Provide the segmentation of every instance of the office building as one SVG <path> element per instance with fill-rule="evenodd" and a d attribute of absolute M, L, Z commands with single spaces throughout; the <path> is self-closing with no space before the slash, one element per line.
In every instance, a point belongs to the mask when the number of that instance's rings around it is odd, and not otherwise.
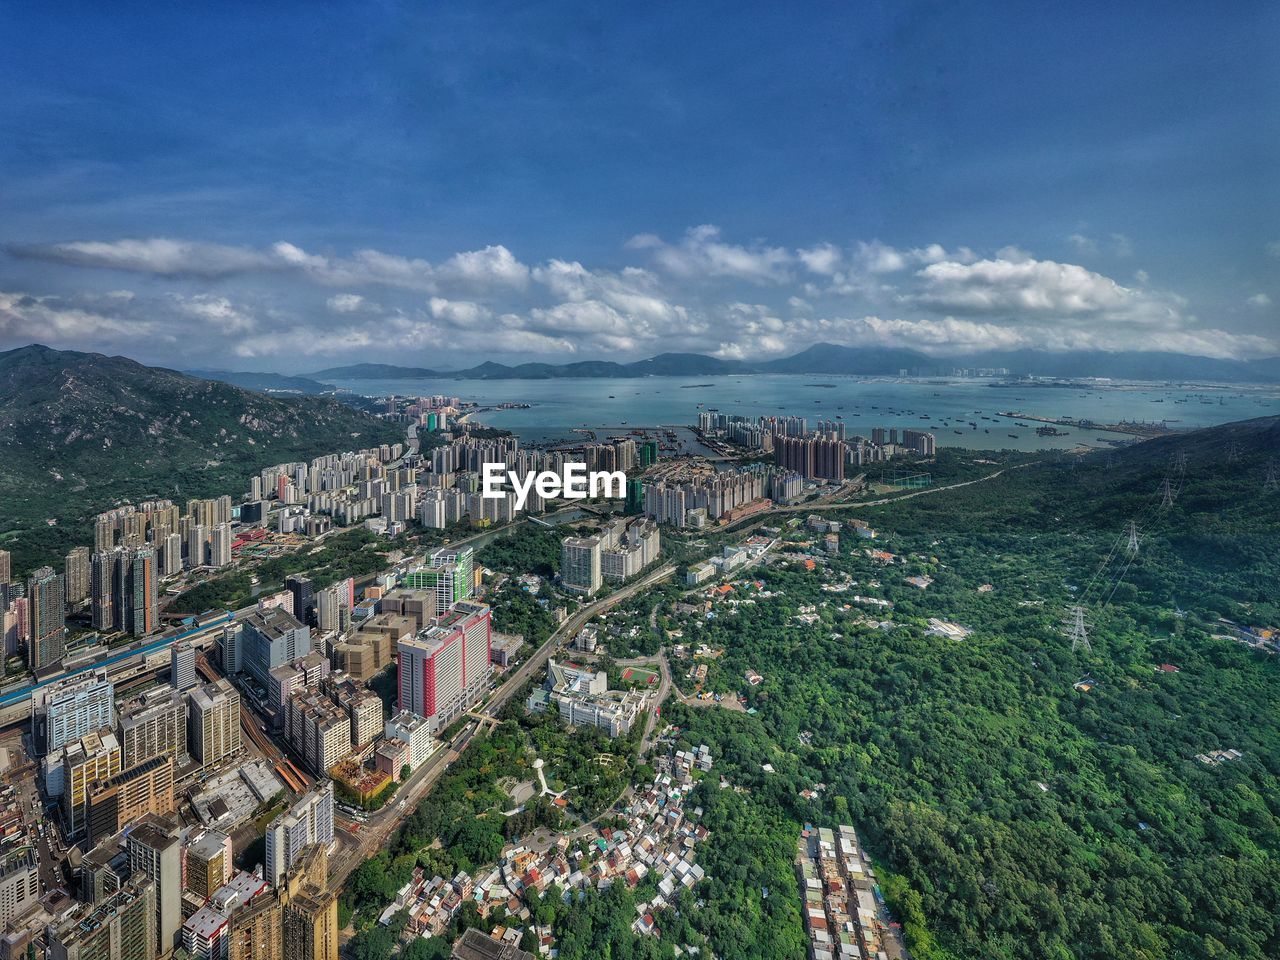
<path fill-rule="evenodd" d="M 321 691 L 348 716 L 350 723 L 350 747 L 361 747 L 371 742 L 383 732 L 383 704 L 380 697 L 367 688 L 358 684 L 349 676 L 341 674 L 327 676 L 321 683 Z"/>
<path fill-rule="evenodd" d="M 292 695 L 288 701 L 286 730 L 290 746 L 302 759 L 304 764 L 317 774 L 323 776 L 352 750 L 351 721 L 345 711 L 319 692 L 303 690 Z"/>
<path fill-rule="evenodd" d="M 429 722 L 422 717 L 408 710 L 400 710 L 385 722 L 384 735 L 387 740 L 399 740 L 408 746 L 408 763 L 414 770 L 430 756 L 434 743 Z"/>
<path fill-rule="evenodd" d="M 285 583 L 285 589 L 293 596 L 293 604 L 292 613 L 300 623 L 306 624 L 310 622 L 314 615 L 315 606 L 313 582 L 307 577 L 293 575 L 286 578 Z"/>
<path fill-rule="evenodd" d="M 170 684 L 175 690 L 184 691 L 190 689 L 196 685 L 198 681 L 196 670 L 196 649 L 190 641 L 177 641 L 170 647 Z"/>
<path fill-rule="evenodd" d="M 268 882 L 279 888 L 282 879 L 293 867 L 307 847 L 318 846 L 328 849 L 334 842 L 334 798 L 332 781 L 326 780 L 298 800 L 288 811 L 277 816 L 267 827 L 265 876 Z"/>
<path fill-rule="evenodd" d="M 62 679 L 32 692 L 31 709 L 33 734 L 37 748 L 43 753 L 50 753 L 92 732 L 115 727 L 114 687 L 105 670 L 98 669 L 82 674 Z"/>
<path fill-rule="evenodd" d="M 90 572 L 91 552 L 88 547 L 80 546 L 73 549 L 67 554 L 64 564 L 64 575 L 66 587 L 66 599 L 68 604 L 77 604 L 87 599 L 90 594 Z"/>
<path fill-rule="evenodd" d="M 583 538 L 571 537 L 565 539 L 562 544 L 561 565 L 560 575 L 562 586 L 568 591 L 579 594 L 590 595 L 599 590 L 602 584 L 601 543 L 598 537 Z"/>
<path fill-rule="evenodd" d="M 265 880 L 241 870 L 213 894 L 208 903 L 187 918 L 182 927 L 182 946 L 193 960 L 229 960 L 233 957 L 247 959 L 280 960 L 279 930 L 280 926 L 279 913 L 270 909 L 278 901 Z M 266 917 L 261 909 L 265 905 Z"/>
<path fill-rule="evenodd" d="M 243 629 L 241 659 L 242 670 L 250 674 L 265 690 L 270 688 L 270 670 L 288 664 L 304 657 L 312 651 L 311 631 L 300 620 L 279 607 L 253 612 L 242 621 Z"/>
<path fill-rule="evenodd" d="M 0 930 L 35 907 L 39 898 L 39 879 L 37 854 L 34 846 L 19 846 L 0 857 Z"/>
<path fill-rule="evenodd" d="M 283 921 L 281 900 L 274 891 L 266 891 L 230 914 L 226 960 L 280 960 L 297 955 L 296 945 L 290 944 L 287 952 L 283 940 Z"/>
<path fill-rule="evenodd" d="M 218 763 L 241 750 L 240 693 L 223 677 L 216 681 L 197 688 L 190 693 L 188 732 L 188 743 L 192 756 L 207 767 Z"/>
<path fill-rule="evenodd" d="M 180 944 L 182 917 L 182 847 L 177 829 L 172 823 L 157 817 L 146 817 L 131 830 L 126 842 L 130 869 L 136 874 L 140 873 L 154 883 L 156 898 L 156 930 L 157 942 L 156 957 L 160 960 L 171 955 Z"/>
<path fill-rule="evenodd" d="M 304 850 L 293 863 L 281 895 L 283 910 L 283 938 L 287 946 L 286 952 L 290 960 L 339 960 L 337 895 L 328 891 L 327 876 L 328 855 L 325 846 L 313 846 Z"/>
<path fill-rule="evenodd" d="M 38 673 L 60 662 L 65 654 L 66 628 L 65 577 L 46 566 L 35 571 L 28 582 L 27 594 L 29 622 L 28 665 L 31 670 Z"/>
<path fill-rule="evenodd" d="M 118 832 L 145 815 L 164 815 L 174 812 L 174 769 L 172 756 L 152 757 L 137 766 L 126 768 L 114 776 L 91 784 L 85 806 L 85 829 L 90 842 L 95 843 Z"/>
<path fill-rule="evenodd" d="M 137 874 L 124 883 L 118 890 L 99 903 L 81 905 L 47 928 L 48 960 L 156 960 L 156 885 L 144 875 Z"/>
<path fill-rule="evenodd" d="M 401 638 L 397 644 L 399 706 L 429 720 L 433 732 L 442 728 L 467 709 L 486 688 L 491 672 L 491 610 L 484 604 L 466 602 L 456 604 L 431 626 L 415 634 Z"/>
<path fill-rule="evenodd" d="M 85 819 L 91 788 L 96 784 L 116 776 L 122 769 L 122 755 L 116 736 L 107 730 L 88 734 L 62 749 L 62 789 L 63 813 L 67 836 L 76 839 L 86 833 Z"/>
<path fill-rule="evenodd" d="M 155 757 L 170 757 L 177 763 L 187 756 L 188 720 L 188 699 L 182 692 L 169 688 L 158 688 L 145 693 L 122 712 L 119 725 L 120 741 L 123 753 L 123 763 L 131 767 Z"/>
<path fill-rule="evenodd" d="M 436 610 L 444 610 L 456 602 L 467 599 L 472 595 L 474 587 L 473 549 L 468 546 L 461 549 L 443 548 L 433 553 L 427 567 L 408 572 L 405 576 L 403 585 L 410 589 L 427 589 L 434 593 Z"/>
<path fill-rule="evenodd" d="M 184 887 L 202 899 L 208 899 L 232 878 L 233 852 L 230 835 L 214 830 L 206 830 L 184 847 Z"/>

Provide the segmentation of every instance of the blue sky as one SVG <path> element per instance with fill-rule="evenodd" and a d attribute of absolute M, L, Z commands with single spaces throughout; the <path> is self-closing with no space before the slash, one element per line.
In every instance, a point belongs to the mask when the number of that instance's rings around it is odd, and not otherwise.
<path fill-rule="evenodd" d="M 62 347 L 115 351 L 172 365 L 304 371 L 351 360 L 394 360 L 449 368 L 480 360 L 634 358 L 674 348 L 745 357 L 786 354 L 820 339 L 958 353 L 1000 347 L 1159 349 L 1237 357 L 1280 354 L 1280 9 L 1273 4 L 708 4 L 363 4 L 71 5 L 0 4 L 0 130 L 0 349 L 36 340 Z"/>

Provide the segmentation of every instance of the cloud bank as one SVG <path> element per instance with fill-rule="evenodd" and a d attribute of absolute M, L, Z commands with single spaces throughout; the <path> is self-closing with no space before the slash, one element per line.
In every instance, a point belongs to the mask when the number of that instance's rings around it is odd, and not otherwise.
<path fill-rule="evenodd" d="M 672 241 L 649 233 L 631 237 L 608 268 L 561 258 L 528 265 L 501 243 L 430 259 L 367 248 L 344 254 L 311 250 L 284 239 L 259 248 L 160 237 L 9 245 L 12 264 L 38 263 L 65 288 L 82 290 L 100 279 L 104 292 L 65 294 L 0 289 L 0 347 L 40 340 L 57 346 L 130 352 L 141 341 L 175 362 L 216 352 L 261 366 L 304 369 L 312 357 L 393 359 L 450 366 L 453 355 L 511 360 L 530 356 L 629 359 L 667 351 L 695 351 L 736 358 L 761 358 L 795 352 L 817 341 L 908 348 L 939 356 L 991 350 L 1158 350 L 1232 359 L 1280 354 L 1275 334 L 1233 332 L 1201 320 L 1175 291 L 1155 288 L 1139 268 L 1131 285 L 1075 263 L 1040 257 L 1012 246 L 985 252 L 933 243 L 901 249 L 873 238 L 842 245 L 819 240 L 795 249 L 758 240 L 736 242 L 713 225 L 699 225 Z M 1106 244 L 1114 256 L 1132 256 L 1127 239 L 1117 233 L 1102 241 L 1074 234 L 1067 245 L 1085 256 Z M 1275 312 L 1269 294 L 1250 294 L 1244 308 L 1254 318 Z M 133 275 L 147 291 L 118 289 Z"/>

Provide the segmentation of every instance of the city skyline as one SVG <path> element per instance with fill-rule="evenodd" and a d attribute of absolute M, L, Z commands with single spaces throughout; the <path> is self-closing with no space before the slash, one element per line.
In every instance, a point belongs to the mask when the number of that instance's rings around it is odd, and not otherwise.
<path fill-rule="evenodd" d="M 569 5 L 538 9 L 442 7 L 423 13 L 392 5 L 336 8 L 324 22 L 305 22 L 296 6 L 263 12 L 79 13 L 69 24 L 11 7 L 0 18 L 23 42 L 4 67 L 0 115 L 14 135 L 0 153 L 7 189 L 0 197 L 0 350 L 34 341 L 179 366 L 214 355 L 222 368 L 305 372 L 357 359 L 457 369 L 481 361 L 637 359 L 672 349 L 754 360 L 777 357 L 817 342 L 903 347 L 946 356 L 1001 349 L 1157 350 L 1236 359 L 1280 354 L 1276 189 L 1266 167 L 1277 135 L 1255 119 L 1275 111 L 1275 63 L 1265 55 L 1277 13 L 1259 4 L 1240 7 L 1229 21 L 1196 7 L 1108 11 L 1105 22 L 1068 12 L 883 8 L 815 11 L 803 19 L 772 8 L 635 11 L 608 17 Z M 374 55 L 352 56 L 356 40 Z"/>

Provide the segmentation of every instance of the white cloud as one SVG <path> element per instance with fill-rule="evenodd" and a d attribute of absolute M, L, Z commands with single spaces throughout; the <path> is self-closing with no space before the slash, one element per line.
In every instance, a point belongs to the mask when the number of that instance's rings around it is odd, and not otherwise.
<path fill-rule="evenodd" d="M 823 243 L 811 248 L 798 250 L 797 257 L 806 269 L 811 272 L 823 276 L 831 276 L 840 270 L 844 255 L 840 249 L 828 243 Z"/>
<path fill-rule="evenodd" d="M 224 349 L 229 336 L 238 355 L 255 359 L 360 353 L 389 358 L 416 354 L 433 365 L 441 349 L 518 359 L 520 354 L 638 357 L 677 349 L 743 357 L 780 355 L 819 341 L 908 347 L 938 354 L 1021 348 L 1181 351 L 1219 356 L 1272 355 L 1280 351 L 1275 339 L 1205 328 L 1181 296 L 1151 286 L 1143 270 L 1126 284 L 1078 264 L 1042 259 L 1012 245 L 980 256 L 970 249 L 933 243 L 899 248 L 874 239 L 842 246 L 824 242 L 788 249 L 767 243 L 732 243 L 715 227 L 702 225 L 671 244 L 652 234 L 635 235 L 627 245 L 647 262 L 600 270 L 568 258 L 527 265 L 502 244 L 456 253 L 435 261 L 368 248 L 337 256 L 282 241 L 261 249 L 169 240 L 87 242 L 23 249 L 17 254 L 69 265 L 145 272 L 171 279 L 178 291 L 158 296 L 121 291 L 65 298 L 5 294 L 0 304 L 0 333 L 5 341 L 52 340 L 63 346 L 111 344 L 126 352 L 137 336 L 191 350 Z M 236 273 L 269 274 L 274 285 L 293 284 L 295 295 L 264 294 L 259 276 L 238 290 Z M 1118 233 L 1097 241 L 1077 233 L 1069 243 L 1120 254 L 1127 241 Z M 1271 306 L 1267 293 L 1246 299 L 1260 310 Z"/>
<path fill-rule="evenodd" d="M 679 244 L 671 246 L 652 234 L 637 235 L 627 243 L 629 249 L 650 251 L 656 263 L 669 274 L 684 278 L 728 278 L 757 283 L 781 283 L 789 279 L 789 268 L 795 257 L 784 248 L 759 245 L 749 247 L 723 242 L 719 228 L 712 225 L 702 225 L 688 229 Z"/>
<path fill-rule="evenodd" d="M 8 247 L 8 252 L 20 258 L 42 260 L 74 266 L 92 267 L 173 277 L 192 277 L 212 279 L 250 271 L 273 268 L 272 259 L 269 254 L 247 248 L 208 243 L 189 242 L 165 238 L 146 238 L 105 242 L 97 241 L 83 241 L 44 245 L 17 245 Z"/>
<path fill-rule="evenodd" d="M 201 294 L 190 297 L 173 297 L 179 309 L 202 323 L 207 324 L 224 334 L 240 334 L 255 329 L 257 324 L 253 316 L 240 307 L 232 303 L 228 298 Z"/>
<path fill-rule="evenodd" d="M 907 265 L 907 257 L 899 251 L 878 241 L 873 241 L 869 243 L 859 243 L 856 252 L 857 260 L 864 270 L 873 274 L 893 273 L 905 269 Z"/>
<path fill-rule="evenodd" d="M 333 295 L 327 299 L 326 305 L 329 310 L 336 313 L 353 313 L 362 309 L 366 302 L 362 295 L 347 293 Z"/>
<path fill-rule="evenodd" d="M 428 302 L 428 307 L 433 318 L 444 321 L 454 327 L 467 328 L 478 327 L 491 319 L 491 312 L 481 305 L 471 301 L 451 300 L 439 297 L 432 297 Z"/>

